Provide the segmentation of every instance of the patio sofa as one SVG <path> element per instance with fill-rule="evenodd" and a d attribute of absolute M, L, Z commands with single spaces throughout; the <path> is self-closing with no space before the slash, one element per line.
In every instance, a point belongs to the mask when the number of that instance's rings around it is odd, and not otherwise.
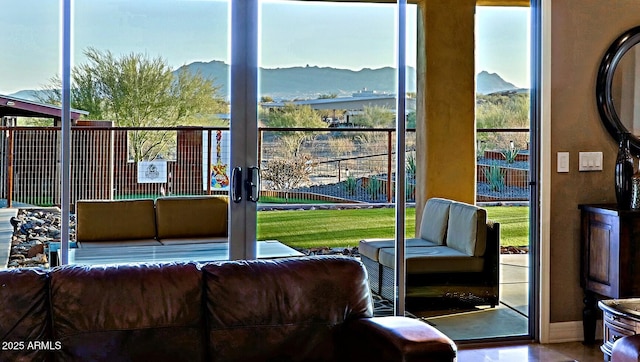
<path fill-rule="evenodd" d="M 150 199 L 124 200 L 81 200 L 76 203 L 76 240 L 79 248 L 121 246 L 164 245 L 181 243 L 185 244 L 221 242 L 227 242 L 228 204 L 227 198 L 212 196 L 181 196 L 177 197 L 161 197 L 156 200 Z"/>
<path fill-rule="evenodd" d="M 427 201 L 423 213 L 417 238 L 406 239 L 406 295 L 408 299 L 429 298 L 453 298 L 477 305 L 489 305 L 493 307 L 498 303 L 499 281 L 499 258 L 500 224 L 487 219 L 485 209 L 469 204 L 441 198 L 432 198 Z M 370 289 L 387 300 L 394 300 L 395 241 L 390 239 L 364 239 L 359 242 L 359 250 L 362 261 L 368 270 Z"/>
<path fill-rule="evenodd" d="M 407 317 L 372 317 L 372 301 L 363 265 L 353 257 L 317 256 L 291 259 L 190 263 L 141 264 L 113 266 L 91 266 L 69 265 L 48 269 L 0 269 L 0 335 L 2 339 L 0 361 L 334 361 L 454 361 L 458 350 L 452 340 L 429 324 Z"/>

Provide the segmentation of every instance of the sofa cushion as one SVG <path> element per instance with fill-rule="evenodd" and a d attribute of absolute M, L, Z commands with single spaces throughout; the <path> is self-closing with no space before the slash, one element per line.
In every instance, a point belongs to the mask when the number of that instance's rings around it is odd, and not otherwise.
<path fill-rule="evenodd" d="M 155 222 L 154 201 L 150 199 L 142 199 L 140 200 L 81 200 L 76 203 L 76 240 L 80 242 L 85 241 L 110 241 L 144 239 L 150 240 L 155 238 Z"/>
<path fill-rule="evenodd" d="M 426 203 L 422 215 L 419 232 L 420 238 L 434 242 L 439 245 L 444 245 L 450 211 L 449 210 L 452 201 L 447 199 L 439 198 L 430 198 Z"/>
<path fill-rule="evenodd" d="M 395 239 L 364 239 L 359 242 L 358 250 L 359 254 L 365 256 L 371 260 L 378 261 L 379 256 L 378 256 L 380 249 L 385 248 L 395 248 Z M 425 240 L 421 238 L 410 238 L 405 240 L 405 246 L 408 247 L 423 246 L 427 247 L 439 245 L 433 242 Z"/>
<path fill-rule="evenodd" d="M 372 316 L 371 297 L 364 268 L 358 260 L 345 257 L 326 256 L 322 257 L 307 257 L 277 260 L 260 260 L 211 263 L 204 266 L 205 282 L 209 331 L 210 355 L 221 361 L 339 361 L 336 351 L 338 327 L 345 320 Z"/>
<path fill-rule="evenodd" d="M 154 239 L 137 239 L 135 240 L 126 240 L 108 241 L 110 240 L 102 241 L 89 241 L 77 242 L 78 248 L 94 248 L 117 247 L 142 246 L 161 246 L 162 244 L 158 241 Z"/>
<path fill-rule="evenodd" d="M 69 265 L 55 269 L 50 275 L 51 312 L 55 340 L 61 343 L 62 349 L 56 352 L 58 359 L 73 361 L 205 361 L 206 353 L 203 331 L 205 327 L 202 311 L 202 274 L 197 263 L 168 263 L 155 264 L 120 265 L 116 267 Z"/>
<path fill-rule="evenodd" d="M 226 237 L 228 225 L 228 203 L 226 198 L 211 196 L 199 196 L 195 197 L 164 197 L 156 199 L 156 210 L 157 238 L 161 240 L 174 238 Z"/>
<path fill-rule="evenodd" d="M 48 324 L 50 317 L 48 310 L 48 287 L 47 276 L 43 270 L 22 268 L 24 269 L 5 269 L 0 274 L 0 299 L 3 303 L 0 309 L 0 340 L 3 344 L 0 350 L 0 361 L 46 361 L 48 352 L 42 348 L 28 348 L 27 343 L 38 341 L 50 341 Z"/>
<path fill-rule="evenodd" d="M 195 237 L 196 238 L 174 238 L 176 239 L 171 238 L 169 239 L 165 238 L 161 240 L 162 245 L 190 244 L 196 244 L 219 243 L 224 243 L 228 242 L 228 237 L 203 237 L 199 238 Z"/>
<path fill-rule="evenodd" d="M 406 261 L 406 270 L 408 274 L 448 273 L 471 272 L 482 272 L 484 264 L 484 259 L 480 257 L 472 257 L 454 249 L 444 246 L 438 246 L 434 247 L 419 247 L 407 248 L 405 253 Z M 381 249 L 379 256 L 380 264 L 390 268 L 394 268 L 395 262 L 395 251 L 390 248 L 385 249 Z"/>
<path fill-rule="evenodd" d="M 487 218 L 485 209 L 472 205 L 459 202 L 455 202 L 450 205 L 448 226 L 446 240 L 446 245 L 470 256 L 483 256 L 486 248 L 486 226 Z"/>

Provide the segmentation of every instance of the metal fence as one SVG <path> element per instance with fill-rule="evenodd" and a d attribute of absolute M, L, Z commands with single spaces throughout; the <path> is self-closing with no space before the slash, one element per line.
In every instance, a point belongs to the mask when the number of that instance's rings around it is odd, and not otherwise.
<path fill-rule="evenodd" d="M 81 199 L 114 199 L 152 197 L 174 195 L 226 194 L 230 175 L 228 129 L 191 127 L 177 128 L 129 128 L 73 127 L 71 131 L 71 204 Z M 287 203 L 315 202 L 372 203 L 393 202 L 395 171 L 395 130 L 391 129 L 318 128 L 260 128 L 259 157 L 263 177 L 261 198 L 264 202 Z M 60 198 L 60 129 L 51 127 L 3 127 L 0 161 L 0 172 L 4 181 L 0 186 L 0 197 L 12 202 L 43 206 L 58 205 Z M 478 130 L 478 201 L 528 200 L 528 129 Z M 406 139 L 406 189 L 408 202 L 415 198 L 415 131 L 409 130 Z"/>

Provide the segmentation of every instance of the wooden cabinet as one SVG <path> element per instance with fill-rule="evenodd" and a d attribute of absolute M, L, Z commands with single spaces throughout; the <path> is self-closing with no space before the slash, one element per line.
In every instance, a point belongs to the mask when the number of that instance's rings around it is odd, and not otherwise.
<path fill-rule="evenodd" d="M 637 312 L 640 307 L 640 299 L 635 298 L 633 299 L 611 300 L 605 300 L 598 302 L 598 305 L 603 312 L 603 322 L 604 326 L 603 331 L 604 337 L 601 349 L 607 359 L 610 359 L 613 345 L 616 340 L 625 336 L 634 335 L 640 333 L 640 314 Z"/>
<path fill-rule="evenodd" d="M 640 296 L 640 211 L 634 210 L 620 210 L 613 204 L 601 204 L 597 205 L 580 205 L 581 215 L 581 285 L 585 292 L 583 316 L 584 334 L 585 343 L 595 343 L 595 327 L 598 311 L 596 307 L 597 299 L 616 299 Z"/>

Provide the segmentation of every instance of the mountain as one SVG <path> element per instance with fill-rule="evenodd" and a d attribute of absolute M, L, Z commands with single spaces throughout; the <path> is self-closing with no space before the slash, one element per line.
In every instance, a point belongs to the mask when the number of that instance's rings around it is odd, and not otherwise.
<path fill-rule="evenodd" d="M 487 94 L 499 92 L 510 91 L 514 91 L 519 90 L 519 88 L 501 78 L 498 74 L 494 73 L 489 73 L 486 71 L 481 71 L 477 76 L 476 83 L 477 93 L 482 94 Z"/>
<path fill-rule="evenodd" d="M 371 90 L 381 93 L 395 93 L 396 73 L 394 68 L 388 67 L 376 69 L 365 68 L 357 71 L 346 69 L 312 66 L 304 67 L 274 68 L 260 68 L 259 72 L 260 82 L 260 95 L 269 96 L 276 100 L 283 99 L 287 100 L 309 98 L 314 99 L 321 95 L 335 94 L 339 96 L 350 96 L 354 93 L 364 89 Z M 186 65 L 178 69 L 178 71 L 185 67 L 192 71 L 198 71 L 207 78 L 214 79 L 215 83 L 222 86 L 220 94 L 227 94 L 228 89 L 225 81 L 228 77 L 229 65 L 215 60 L 207 63 L 197 62 Z M 407 90 L 414 93 L 416 89 L 415 80 L 415 68 L 409 68 L 407 72 Z"/>
<path fill-rule="evenodd" d="M 388 67 L 373 69 L 365 68 L 358 71 L 327 67 L 308 66 L 304 67 L 274 68 L 276 69 L 260 68 L 260 94 L 271 97 L 277 100 L 306 99 L 304 98 L 314 99 L 323 94 L 336 94 L 340 96 L 350 96 L 354 93 L 364 89 L 371 90 L 381 93 L 395 93 L 396 73 L 394 68 Z M 221 85 L 221 94 L 227 94 L 227 85 L 225 81 L 228 77 L 229 65 L 215 60 L 207 63 L 197 62 L 183 66 L 192 71 L 200 71 L 202 75 L 215 80 L 216 84 Z M 501 78 L 498 74 L 481 71 L 477 77 L 477 92 L 481 94 L 509 91 L 519 91 L 519 88 Z M 416 92 L 415 75 L 415 69 L 409 67 L 407 73 L 407 92 Z"/>
<path fill-rule="evenodd" d="M 37 90 L 22 90 L 15 93 L 10 94 L 9 96 L 13 97 L 27 100 L 32 101 L 38 101 L 38 99 L 36 95 L 43 91 Z"/>
<path fill-rule="evenodd" d="M 349 96 L 364 89 L 381 93 L 395 94 L 396 72 L 394 68 L 386 67 L 375 69 L 365 68 L 358 71 L 328 67 L 304 66 L 283 68 L 261 68 L 259 72 L 260 80 L 260 86 L 259 95 L 264 96 L 269 96 L 275 100 L 315 99 L 322 95 L 335 94 L 339 96 Z M 221 87 L 220 94 L 228 94 L 229 65 L 215 60 L 210 62 L 194 62 L 177 69 L 174 73 L 186 67 L 190 71 L 199 72 L 207 78 L 214 80 L 215 84 Z M 519 91 L 518 87 L 502 79 L 498 74 L 481 71 L 477 77 L 477 93 L 486 94 L 505 91 Z M 415 69 L 410 67 L 407 71 L 407 92 L 416 92 L 415 75 Z M 24 90 L 10 95 L 15 97 L 31 100 L 38 100 L 34 94 L 42 91 L 34 90 Z"/>

